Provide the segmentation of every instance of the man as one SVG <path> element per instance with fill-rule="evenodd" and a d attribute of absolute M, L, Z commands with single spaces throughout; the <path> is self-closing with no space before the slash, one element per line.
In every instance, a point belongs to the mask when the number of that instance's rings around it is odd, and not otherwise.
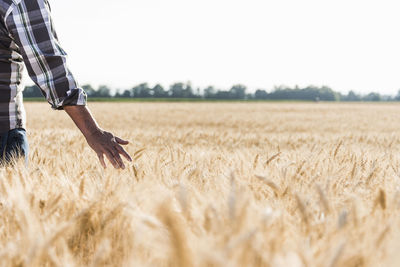
<path fill-rule="evenodd" d="M 101 129 L 97 124 L 86 105 L 86 94 L 78 85 L 66 64 L 66 54 L 59 44 L 50 15 L 50 7 L 47 0 L 0 0 L 0 139 L 1 163 L 9 162 L 14 155 L 27 157 L 28 149 L 25 128 L 26 121 L 22 98 L 23 87 L 21 74 L 25 65 L 32 80 L 37 84 L 54 110 L 65 110 L 82 132 L 90 146 L 98 156 L 101 164 L 105 169 L 106 165 L 104 158 L 104 154 L 115 168 L 125 168 L 121 155 L 131 162 L 131 157 L 121 146 L 129 143 L 117 137 L 112 134 Z"/>

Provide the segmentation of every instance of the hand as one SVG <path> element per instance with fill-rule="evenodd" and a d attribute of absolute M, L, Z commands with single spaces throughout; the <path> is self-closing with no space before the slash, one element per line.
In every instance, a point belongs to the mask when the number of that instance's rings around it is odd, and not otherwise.
<path fill-rule="evenodd" d="M 121 158 L 120 154 L 122 154 L 127 160 L 132 161 L 132 160 L 128 153 L 123 149 L 121 145 L 127 145 L 129 142 L 116 137 L 111 133 L 105 131 L 100 128 L 97 123 L 94 119 L 89 110 L 87 106 L 74 105 L 68 106 L 67 104 L 64 109 L 84 135 L 87 141 L 91 148 L 95 151 L 99 158 L 100 162 L 105 169 L 106 167 L 104 157 L 104 153 L 109 160 L 116 169 L 120 168 L 125 169 L 125 166 Z"/>
<path fill-rule="evenodd" d="M 89 145 L 96 153 L 99 158 L 101 165 L 106 169 L 106 164 L 104 158 L 104 153 L 108 159 L 111 163 L 116 169 L 125 169 L 125 166 L 121 157 L 120 154 L 125 157 L 128 161 L 132 162 L 132 159 L 128 153 L 124 149 L 121 145 L 126 145 L 130 143 L 117 137 L 116 137 L 111 133 L 100 129 L 92 133 L 87 136 L 85 136 L 87 141 Z"/>

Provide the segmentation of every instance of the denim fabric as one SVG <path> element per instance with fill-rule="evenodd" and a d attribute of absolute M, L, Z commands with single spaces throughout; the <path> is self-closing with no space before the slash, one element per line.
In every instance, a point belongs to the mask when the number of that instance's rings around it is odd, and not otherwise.
<path fill-rule="evenodd" d="M 28 157 L 29 147 L 28 143 L 25 129 L 20 128 L 14 129 L 9 131 L 5 133 L 0 134 L 0 164 L 5 165 L 9 163 L 13 157 L 21 157 L 25 158 L 26 164 L 28 161 Z"/>

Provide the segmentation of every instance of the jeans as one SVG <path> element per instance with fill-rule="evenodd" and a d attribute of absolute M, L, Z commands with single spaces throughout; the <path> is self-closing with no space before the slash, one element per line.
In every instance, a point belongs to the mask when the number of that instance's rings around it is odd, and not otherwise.
<path fill-rule="evenodd" d="M 25 129 L 21 128 L 17 128 L 19 129 L 14 129 L 9 131 L 5 133 L 0 133 L 0 165 L 6 165 L 12 163 L 13 158 L 24 158 L 26 163 L 28 163 L 28 155 L 29 147 L 28 143 Z"/>

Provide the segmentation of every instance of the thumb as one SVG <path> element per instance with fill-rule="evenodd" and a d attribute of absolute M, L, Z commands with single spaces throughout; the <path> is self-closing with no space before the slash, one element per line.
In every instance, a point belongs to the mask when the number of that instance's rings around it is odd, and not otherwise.
<path fill-rule="evenodd" d="M 118 137 L 115 137 L 115 139 L 118 144 L 125 145 L 129 144 L 129 141 L 124 140 Z"/>

